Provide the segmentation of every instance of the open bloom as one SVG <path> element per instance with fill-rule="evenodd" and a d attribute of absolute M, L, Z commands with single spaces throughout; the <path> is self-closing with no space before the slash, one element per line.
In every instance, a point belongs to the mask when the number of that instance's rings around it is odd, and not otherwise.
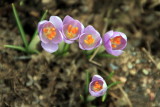
<path fill-rule="evenodd" d="M 92 96 L 98 97 L 104 95 L 107 90 L 107 85 L 104 79 L 99 75 L 94 75 L 92 78 L 92 80 L 89 85 L 89 91 Z"/>
<path fill-rule="evenodd" d="M 41 41 L 41 46 L 42 46 L 45 51 L 46 49 L 46 51 L 51 53 L 54 52 L 58 49 L 58 43 L 62 42 L 63 38 L 62 33 L 61 34 L 63 24 L 61 19 L 57 16 L 51 16 L 49 20 L 50 21 L 45 20 L 38 23 L 38 27 L 39 37 Z"/>
<path fill-rule="evenodd" d="M 71 17 L 67 15 L 64 19 L 63 21 L 64 27 L 63 25 L 63 30 L 62 30 L 64 38 L 64 41 L 69 44 L 74 42 L 74 40 L 77 40 L 82 33 L 84 29 L 83 23 L 82 25 L 78 20 L 76 20 Z"/>
<path fill-rule="evenodd" d="M 79 37 L 79 47 L 84 50 L 91 50 L 101 45 L 102 41 L 102 39 L 98 31 L 95 30 L 93 26 L 89 25 L 90 26 L 87 26 L 84 30 L 83 34 Z"/>
<path fill-rule="evenodd" d="M 115 56 L 118 56 L 122 54 L 123 53 L 123 49 L 126 47 L 127 43 L 127 38 L 125 34 L 121 32 L 118 32 L 110 31 L 106 33 L 106 35 L 105 33 L 103 38 L 104 46 L 107 52 Z"/>

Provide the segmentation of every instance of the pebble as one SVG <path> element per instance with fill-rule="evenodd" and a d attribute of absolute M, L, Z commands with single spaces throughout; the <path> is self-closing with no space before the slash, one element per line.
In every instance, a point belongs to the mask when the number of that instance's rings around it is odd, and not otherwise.
<path fill-rule="evenodd" d="M 135 69 L 131 69 L 130 72 L 130 74 L 134 76 L 135 74 L 136 76 L 137 72 Z"/>
<path fill-rule="evenodd" d="M 157 67 L 158 70 L 160 70 L 160 62 L 158 62 Z"/>
<path fill-rule="evenodd" d="M 128 80 L 127 79 L 126 77 L 120 77 L 119 80 L 124 83 Z"/>
<path fill-rule="evenodd" d="M 150 74 L 149 73 L 149 71 L 145 69 L 143 69 L 142 72 L 146 75 Z"/>
<path fill-rule="evenodd" d="M 127 64 L 129 65 L 127 65 L 129 69 L 132 69 L 133 67 L 134 66 L 130 63 Z"/>

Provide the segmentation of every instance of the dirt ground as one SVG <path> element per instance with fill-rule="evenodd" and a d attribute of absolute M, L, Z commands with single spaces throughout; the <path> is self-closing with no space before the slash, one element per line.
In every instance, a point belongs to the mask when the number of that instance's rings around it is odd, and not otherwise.
<path fill-rule="evenodd" d="M 6 0 L 1 0 L 0 3 L 0 78 L 0 107 L 80 107 L 82 106 L 91 107 L 160 107 L 160 20 L 160 4 L 159 0 Z M 16 7 L 29 41 L 30 40 L 44 11 L 48 9 L 47 19 L 52 15 L 56 15 L 62 18 L 64 18 L 67 14 L 81 21 L 85 26 L 92 25 L 102 34 L 110 30 L 115 30 L 124 32 L 128 38 L 128 44 L 123 54 L 116 58 L 95 57 L 93 60 L 101 64 L 102 67 L 90 62 L 85 54 L 79 48 L 77 43 L 71 45 L 68 56 L 58 57 L 53 54 L 48 53 L 43 50 L 39 44 L 38 47 L 40 54 L 29 54 L 19 51 L 3 47 L 3 45 L 23 45 L 17 25 L 12 10 L 11 3 L 14 3 Z M 102 102 L 100 97 L 90 102 L 84 102 L 80 96 L 85 94 L 84 93 L 86 73 L 87 70 L 91 76 L 98 74 L 105 78 L 110 72 L 116 72 L 111 81 L 120 81 L 123 82 L 109 89 L 107 98 L 105 102 Z M 106 81 L 108 85 L 111 82 Z"/>

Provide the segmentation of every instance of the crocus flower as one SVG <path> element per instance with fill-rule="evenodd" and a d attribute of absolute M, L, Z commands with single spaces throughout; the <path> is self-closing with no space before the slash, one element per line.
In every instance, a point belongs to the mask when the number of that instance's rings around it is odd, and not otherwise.
<path fill-rule="evenodd" d="M 74 40 L 77 40 L 82 33 L 84 29 L 84 28 L 83 24 L 79 22 L 79 21 L 74 19 L 71 17 L 67 15 L 64 19 L 63 22 L 64 25 L 63 28 L 62 32 L 64 37 L 64 41 L 69 44 L 74 42 Z"/>
<path fill-rule="evenodd" d="M 110 31 L 106 33 L 106 35 L 105 33 L 103 38 L 104 46 L 107 52 L 115 56 L 118 56 L 122 54 L 123 53 L 123 49 L 126 47 L 127 43 L 127 38 L 125 34 L 121 32 L 118 32 Z"/>
<path fill-rule="evenodd" d="M 38 27 L 39 37 L 41 41 L 41 45 L 45 51 L 50 52 L 50 53 L 55 52 L 58 48 L 58 43 L 62 42 L 63 38 L 61 31 L 62 31 L 63 23 L 61 19 L 57 16 L 51 16 L 49 20 L 50 21 L 45 20 L 38 23 Z"/>
<path fill-rule="evenodd" d="M 90 26 L 87 26 L 84 30 L 83 34 L 79 37 L 79 47 L 84 50 L 91 50 L 101 45 L 102 41 L 102 39 L 98 31 L 95 30 L 93 26 L 89 25 Z"/>
<path fill-rule="evenodd" d="M 104 95 L 107 90 L 107 85 L 104 79 L 99 75 L 94 75 L 92 78 L 92 80 L 89 85 L 89 91 L 92 96 L 98 97 Z"/>

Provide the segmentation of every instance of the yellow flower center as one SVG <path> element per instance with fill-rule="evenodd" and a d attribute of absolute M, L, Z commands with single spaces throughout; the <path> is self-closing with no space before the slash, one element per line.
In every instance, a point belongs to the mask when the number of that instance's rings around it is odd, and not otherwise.
<path fill-rule="evenodd" d="M 112 38 L 110 40 L 112 48 L 117 48 L 117 45 L 118 47 L 121 43 L 121 41 L 122 37 L 120 36 L 116 36 L 118 37 Z"/>
<path fill-rule="evenodd" d="M 87 35 L 87 38 L 83 41 L 88 45 L 90 45 L 94 43 L 95 41 L 95 39 L 91 36 L 93 35 Z"/>
<path fill-rule="evenodd" d="M 78 27 L 74 27 L 71 25 L 69 25 L 67 31 L 68 29 L 67 37 L 70 38 L 74 38 L 78 31 Z"/>
<path fill-rule="evenodd" d="M 97 80 L 93 85 L 93 89 L 92 87 L 93 91 L 95 91 L 96 92 L 101 90 L 103 87 Z"/>
<path fill-rule="evenodd" d="M 55 38 L 56 34 L 56 29 L 53 27 L 45 27 L 47 28 L 43 28 L 43 32 L 46 37 L 50 40 L 53 40 L 51 39 Z"/>

